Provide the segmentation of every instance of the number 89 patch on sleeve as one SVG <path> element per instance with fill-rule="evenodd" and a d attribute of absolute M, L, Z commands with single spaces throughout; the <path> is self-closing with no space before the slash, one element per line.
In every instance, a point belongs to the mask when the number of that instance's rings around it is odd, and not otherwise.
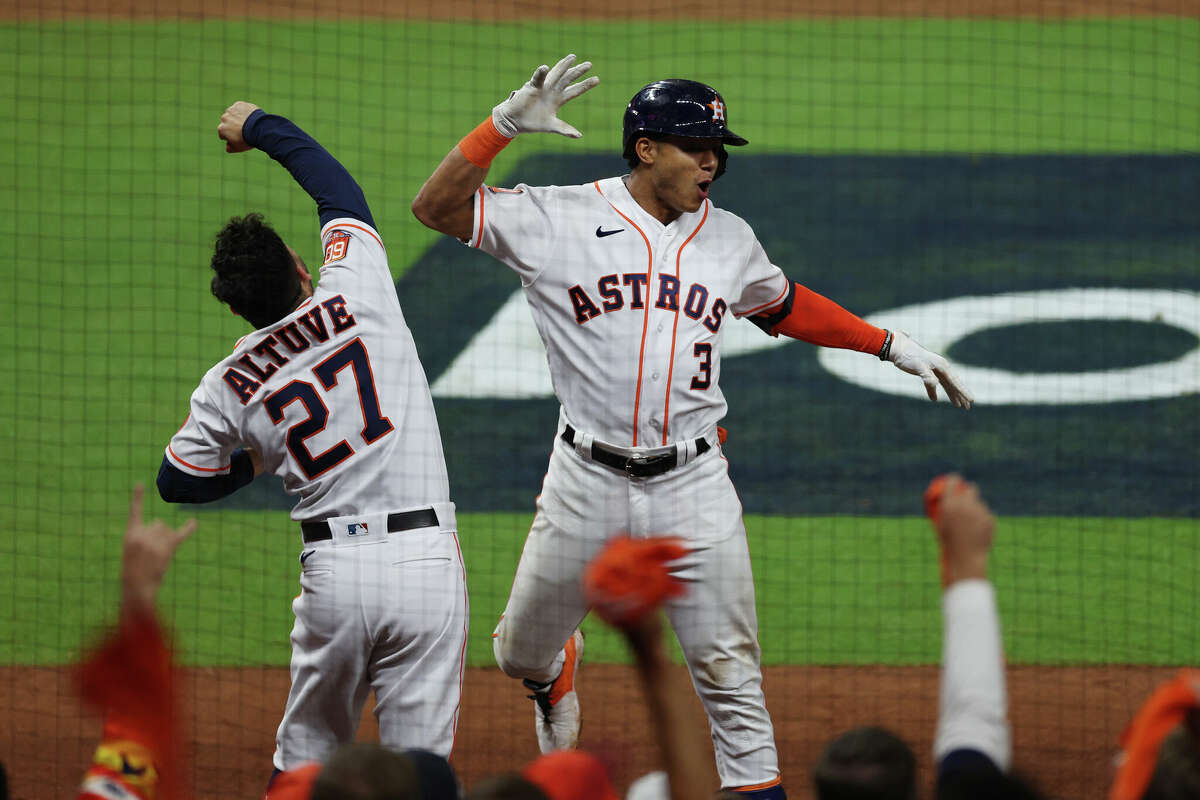
<path fill-rule="evenodd" d="M 330 234 L 329 239 L 325 246 L 324 253 L 324 260 L 323 264 L 327 264 L 341 260 L 347 255 L 351 237 L 349 233 L 339 230 L 335 230 Z"/>

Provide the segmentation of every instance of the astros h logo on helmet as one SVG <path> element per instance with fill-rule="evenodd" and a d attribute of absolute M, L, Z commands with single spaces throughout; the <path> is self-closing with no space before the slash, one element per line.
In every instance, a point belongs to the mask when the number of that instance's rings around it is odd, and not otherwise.
<path fill-rule="evenodd" d="M 713 121 L 721 122 L 725 122 L 725 105 L 719 96 L 716 96 L 711 103 L 707 104 L 712 110 L 713 114 Z"/>

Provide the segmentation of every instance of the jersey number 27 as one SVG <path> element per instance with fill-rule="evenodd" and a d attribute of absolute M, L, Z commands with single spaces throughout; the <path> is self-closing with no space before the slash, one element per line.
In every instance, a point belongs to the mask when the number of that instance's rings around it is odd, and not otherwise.
<path fill-rule="evenodd" d="M 305 440 L 326 428 L 330 412 L 312 382 L 293 380 L 263 401 L 272 423 L 276 425 L 283 421 L 285 409 L 293 402 L 300 401 L 308 412 L 308 417 L 289 428 L 286 438 L 287 448 L 308 479 L 314 479 L 354 454 L 354 448 L 344 439 L 314 457 L 305 444 Z M 382 415 L 367 352 L 360 338 L 356 338 L 313 368 L 312 372 L 326 392 L 338 385 L 338 373 L 347 366 L 351 367 L 358 394 L 364 425 L 360 434 L 364 442 L 369 445 L 392 431 L 394 427 L 388 418 Z"/>

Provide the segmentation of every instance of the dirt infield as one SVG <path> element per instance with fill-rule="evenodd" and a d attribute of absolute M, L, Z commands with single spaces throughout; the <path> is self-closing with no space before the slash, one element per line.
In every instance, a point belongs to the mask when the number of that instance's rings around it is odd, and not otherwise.
<path fill-rule="evenodd" d="M 1057 797 L 1101 798 L 1108 782 L 1113 745 L 1131 715 L 1155 684 L 1173 674 L 1172 669 L 1135 667 L 1014 667 L 1008 672 L 1016 766 Z M 879 723 L 898 731 L 912 743 L 919 759 L 927 763 L 936 716 L 937 670 L 933 667 L 772 667 L 764 670 L 768 705 L 774 717 L 784 774 L 792 798 L 808 797 L 809 768 L 829 736 L 858 724 Z M 191 782 L 198 798 L 252 798 L 260 796 L 269 773 L 274 731 L 289 687 L 286 669 L 201 669 L 189 671 Z M 0 708 L 12 709 L 11 724 L 0 726 L 0 751 L 8 769 L 14 799 L 51 800 L 69 796 L 98 739 L 99 721 L 82 713 L 73 697 L 64 668 L 9 668 L 0 671 Z M 482 777 L 516 768 L 536 755 L 531 706 L 518 684 L 494 669 L 469 670 L 453 763 L 467 787 Z M 634 777 L 655 767 L 657 755 L 633 675 L 628 667 L 585 664 L 579 683 L 585 719 L 581 745 L 604 757 L 622 791 Z M 373 718 L 366 712 L 360 738 L 371 740 L 376 734 Z"/>
<path fill-rule="evenodd" d="M 539 19 L 630 20 L 706 20 L 856 17 L 962 17 L 1055 19 L 1077 17 L 1109 17 L 1155 15 L 1200 17 L 1200 0 L 853 0 L 744 0 L 740 4 L 719 0 L 678 0 L 649 4 L 636 0 L 609 0 L 603 3 L 582 3 L 563 0 L 495 0 L 486 4 L 471 0 L 445 0 L 436 4 L 415 0 L 343 0 L 337 3 L 321 3 L 314 0 L 107 0 L 0 0 L 0 19 L 51 20 L 67 18 L 206 19 L 235 18 L 303 19 L 308 18 L 356 19 L 361 17 L 385 19 L 502 21 Z"/>

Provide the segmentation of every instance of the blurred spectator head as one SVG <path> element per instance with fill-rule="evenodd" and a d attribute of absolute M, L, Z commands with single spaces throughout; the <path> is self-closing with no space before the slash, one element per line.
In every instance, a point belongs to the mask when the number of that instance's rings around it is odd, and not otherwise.
<path fill-rule="evenodd" d="M 452 799 L 459 796 L 459 788 L 453 772 L 446 760 L 434 754 L 418 750 L 397 752 L 372 744 L 355 744 L 343 746 L 322 767 L 314 782 L 311 800 L 421 800 L 425 798 Z"/>
<path fill-rule="evenodd" d="M 549 800 L 546 794 L 532 782 L 516 773 L 508 773 L 489 778 L 476 784 L 467 795 L 467 800 Z"/>
<path fill-rule="evenodd" d="M 1109 796 L 1110 800 L 1165 800 L 1200 797 L 1200 670 L 1185 669 L 1156 689 L 1139 710 L 1123 734 L 1117 772 Z"/>
<path fill-rule="evenodd" d="M 1142 800 L 1189 800 L 1200 797 L 1200 715 L 1193 712 L 1186 723 L 1177 727 L 1164 739 L 1153 774 Z"/>
<path fill-rule="evenodd" d="M 563 750 L 544 755 L 530 763 L 522 772 L 522 776 L 540 788 L 550 800 L 620 800 L 603 765 L 593 754 L 577 750 Z"/>
<path fill-rule="evenodd" d="M 846 732 L 829 742 L 814 768 L 814 780 L 818 800 L 913 800 L 916 796 L 916 759 L 910 747 L 893 733 L 880 727 L 868 726 Z"/>

